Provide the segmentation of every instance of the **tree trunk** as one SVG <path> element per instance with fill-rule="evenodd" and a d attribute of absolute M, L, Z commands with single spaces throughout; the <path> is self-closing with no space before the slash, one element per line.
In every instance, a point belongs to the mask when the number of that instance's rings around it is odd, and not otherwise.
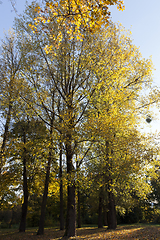
<path fill-rule="evenodd" d="M 104 226 L 108 226 L 107 219 L 107 209 L 106 204 L 103 204 L 103 220 Z"/>
<path fill-rule="evenodd" d="M 72 183 L 72 185 L 68 185 L 68 195 L 67 210 L 66 225 L 66 229 L 65 236 L 70 237 L 72 237 L 76 235 L 76 222 L 75 205 L 75 183 Z"/>
<path fill-rule="evenodd" d="M 74 171 L 74 167 L 72 161 L 72 153 L 71 140 L 71 136 L 72 135 L 68 134 L 66 140 L 67 138 L 66 145 L 66 150 L 67 166 L 68 182 L 68 195 L 67 210 L 66 225 L 66 229 L 65 236 L 70 237 L 72 237 L 76 235 L 76 213 L 75 196 L 75 186 Z"/>
<path fill-rule="evenodd" d="M 45 216 L 46 207 L 48 192 L 49 181 L 50 169 L 51 160 L 51 156 L 49 156 L 47 169 L 46 173 L 45 184 L 43 196 L 41 207 L 41 212 L 39 224 L 39 228 L 37 234 L 38 235 L 42 235 L 44 234 L 44 230 Z"/>
<path fill-rule="evenodd" d="M 49 179 L 50 175 L 50 169 L 52 158 L 53 139 L 52 135 L 53 133 L 53 121 L 52 119 L 50 130 L 50 149 L 49 153 L 48 162 L 46 173 L 45 183 L 43 197 L 41 207 L 41 212 L 39 224 L 39 228 L 37 234 L 38 235 L 43 235 L 44 233 L 45 216 L 46 207 L 48 194 Z"/>
<path fill-rule="evenodd" d="M 20 220 L 19 232 L 25 232 L 26 224 L 26 220 L 28 204 L 28 198 L 29 194 L 28 191 L 27 174 L 27 170 L 26 166 L 27 160 L 26 152 L 26 148 L 24 146 L 23 162 L 23 189 L 24 201 L 22 205 L 21 222 Z M 24 129 L 24 145 L 26 142 L 26 133 Z"/>
<path fill-rule="evenodd" d="M 0 175 L 2 170 L 3 164 L 3 155 L 5 151 L 6 144 L 8 136 L 8 132 L 9 126 L 11 119 L 12 106 L 12 102 L 10 101 L 8 109 L 7 117 L 6 121 L 5 126 L 3 137 L 2 144 L 0 150 Z"/>
<path fill-rule="evenodd" d="M 62 143 L 60 143 L 60 170 L 59 174 L 60 182 L 60 230 L 64 230 L 64 221 L 63 206 L 63 188 L 62 173 Z"/>
<path fill-rule="evenodd" d="M 61 180 L 60 185 L 60 230 L 64 230 L 64 221 L 63 206 L 63 184 L 61 179 L 60 182 Z"/>
<path fill-rule="evenodd" d="M 78 224 L 78 228 L 81 228 L 81 209 L 80 202 L 81 204 L 80 199 L 80 195 L 79 186 L 78 188 L 78 217 L 77 222 Z"/>
<path fill-rule="evenodd" d="M 107 186 L 108 202 L 108 209 L 107 216 L 108 228 L 111 229 L 116 229 L 117 225 L 116 212 L 115 204 L 115 200 L 114 195 L 112 189 L 112 161 L 111 157 L 109 160 L 109 143 L 110 142 L 106 141 L 106 163 L 107 163 L 106 167 L 107 167 L 106 171 Z M 113 154 L 112 148 L 111 150 L 111 154 Z"/>
<path fill-rule="evenodd" d="M 110 191 L 112 190 L 108 191 L 108 211 L 107 215 L 108 225 L 108 229 L 116 229 L 117 225 L 116 213 L 115 202 L 114 195 L 112 191 Z"/>
<path fill-rule="evenodd" d="M 99 193 L 99 202 L 98 217 L 98 228 L 103 228 L 103 216 L 102 212 L 103 206 L 103 193 L 102 195 L 103 191 L 102 193 L 103 190 L 101 186 Z"/>

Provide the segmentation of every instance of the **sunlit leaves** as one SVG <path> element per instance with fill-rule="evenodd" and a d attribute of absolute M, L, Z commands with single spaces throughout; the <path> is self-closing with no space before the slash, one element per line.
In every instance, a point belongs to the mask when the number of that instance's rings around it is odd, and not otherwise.
<path fill-rule="evenodd" d="M 143 89 L 151 85 L 152 62 L 142 58 L 138 48 L 133 45 L 130 35 L 121 25 L 115 25 L 109 22 L 109 5 L 116 3 L 122 8 L 122 1 L 65 1 L 47 1 L 46 5 L 41 7 L 37 4 L 29 5 L 23 17 L 16 21 L 19 34 L 19 49 L 24 53 L 23 66 L 21 73 L 21 80 L 24 84 L 20 88 L 21 97 L 25 103 L 24 107 L 29 117 L 34 115 L 44 121 L 48 130 L 52 125 L 52 131 L 49 145 L 47 140 L 39 145 L 39 141 L 33 142 L 31 138 L 26 145 L 27 149 L 31 149 L 33 164 L 37 165 L 35 180 L 35 192 L 40 186 L 39 171 L 43 171 L 44 167 L 42 157 L 44 153 L 43 148 L 49 150 L 52 146 L 54 152 L 49 196 L 56 195 L 59 190 L 59 181 L 56 177 L 57 165 L 57 151 L 59 154 L 59 140 L 63 147 L 63 154 L 67 163 L 67 168 L 71 165 L 69 172 L 64 177 L 69 186 L 73 183 L 73 179 L 77 179 L 76 186 L 82 185 L 87 191 L 92 190 L 92 194 L 97 194 L 97 190 L 104 186 L 109 185 L 116 198 L 121 200 L 120 206 L 128 208 L 133 204 L 132 194 L 144 199 L 147 193 L 151 190 L 141 169 L 145 171 L 144 166 L 146 157 L 150 165 L 152 157 L 147 148 L 144 140 L 138 131 L 140 109 L 146 104 L 145 110 L 148 110 L 148 104 L 152 99 L 152 94 L 147 104 L 141 94 Z M 23 143 L 19 140 L 13 144 L 19 153 L 23 148 Z M 33 165 L 29 163 L 27 167 L 31 170 Z M 87 175 L 87 183 L 84 181 Z M 108 142 L 108 149 L 105 148 Z M 140 187 L 143 191 L 139 191 Z"/>
<path fill-rule="evenodd" d="M 123 1 L 117 0 L 93 0 L 86 1 L 84 0 L 75 0 L 63 1 L 65 0 L 58 1 L 55 0 L 51 1 L 47 1 L 45 5 L 41 6 L 37 4 L 33 7 L 36 14 L 33 24 L 33 22 L 29 24 L 34 33 L 42 30 L 49 35 L 52 40 L 52 45 L 60 45 L 61 39 L 59 34 L 63 32 L 65 28 L 70 39 L 74 37 L 81 41 L 85 36 L 84 32 L 89 31 L 90 33 L 94 33 L 103 26 L 108 26 L 109 22 L 110 15 L 109 6 L 116 4 L 119 10 L 124 10 L 124 5 Z M 58 23 L 58 40 L 57 38 L 57 34 L 54 34 L 50 27 L 50 25 L 56 22 Z"/>

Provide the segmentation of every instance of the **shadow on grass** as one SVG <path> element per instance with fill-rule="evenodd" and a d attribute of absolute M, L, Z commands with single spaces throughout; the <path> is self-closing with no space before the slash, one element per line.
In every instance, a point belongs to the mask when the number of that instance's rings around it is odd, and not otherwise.
<path fill-rule="evenodd" d="M 143 239 L 152 240 L 150 239 L 159 240 L 160 238 L 160 226 L 148 225 L 121 225 L 123 226 L 118 226 L 116 230 L 107 230 L 107 228 L 106 227 L 99 229 L 95 227 L 86 227 L 79 229 L 77 229 L 77 237 L 75 238 L 70 238 L 73 239 L 82 239 L 80 240 L 89 239 L 89 240 L 96 239 L 106 240 L 110 239 L 114 240 L 123 239 L 127 240 L 132 239 Z M 25 233 L 18 233 L 18 230 L 11 229 L 7 230 L 0 230 L 0 240 L 30 240 L 28 239 L 35 240 L 56 240 L 63 239 L 64 232 L 54 228 L 55 229 L 45 229 L 45 234 L 42 236 L 38 236 L 36 235 L 37 229 L 33 228 L 35 229 L 27 229 Z"/>

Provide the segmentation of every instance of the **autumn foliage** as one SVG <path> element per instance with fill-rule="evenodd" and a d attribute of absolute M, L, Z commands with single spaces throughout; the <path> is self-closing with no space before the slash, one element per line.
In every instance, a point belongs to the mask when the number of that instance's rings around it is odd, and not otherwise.
<path fill-rule="evenodd" d="M 124 10 L 124 5 L 123 1 L 117 0 L 94 0 L 96 1 L 90 0 L 89 1 L 83 0 L 70 0 L 66 1 L 62 0 L 60 1 L 46 1 L 46 4 L 42 6 L 37 5 L 34 10 L 38 13 L 34 19 L 34 24 L 33 22 L 29 24 L 33 31 L 38 33 L 40 31 L 39 26 L 41 22 L 42 26 L 42 30 L 49 35 L 50 39 L 52 39 L 52 43 L 51 48 L 56 45 L 59 46 L 59 44 L 62 40 L 62 31 L 65 29 L 71 40 L 74 37 L 81 41 L 84 38 L 86 30 L 92 33 L 102 28 L 100 27 L 105 27 L 108 25 L 110 16 L 109 6 L 116 4 L 119 10 Z M 52 24 L 56 21 L 58 24 L 57 32 L 52 31 Z"/>
<path fill-rule="evenodd" d="M 22 204 L 20 232 L 25 232 L 26 226 L 39 226 L 38 235 L 44 234 L 44 225 L 53 226 L 60 222 L 60 228 L 65 230 L 65 237 L 74 237 L 76 233 L 76 219 L 80 228 L 82 223 L 98 223 L 99 229 L 108 224 L 108 229 L 117 229 L 117 219 L 123 223 L 131 213 L 141 213 L 139 219 L 148 222 L 158 221 L 158 212 L 150 205 L 154 201 L 151 197 L 153 179 L 157 179 L 159 163 L 157 146 L 152 137 L 147 137 L 139 130 L 144 119 L 153 118 L 149 107 L 158 101 L 159 90 L 152 87 L 152 73 L 153 67 L 151 59 L 144 59 L 141 55 L 139 49 L 133 44 L 130 33 L 120 24 L 115 24 L 110 21 L 109 6 L 116 4 L 119 10 L 124 10 L 123 1 L 116 1 L 97 0 L 93 1 L 77 0 L 65 1 L 44 1 L 40 4 L 34 2 L 26 7 L 24 14 L 15 21 L 15 36 L 5 40 L 0 61 L 1 67 L 1 86 L 0 91 L 1 111 L 4 123 L 1 148 L 1 172 L 0 181 L 6 183 L 0 189 L 2 197 L 0 198 L 1 208 L 11 214 L 10 222 L 6 220 L 10 227 L 17 220 L 15 216 L 18 212 L 18 205 Z M 137 237 L 137 232 L 143 232 L 143 229 L 119 229 L 115 232 L 96 230 L 92 237 L 89 233 L 82 233 L 86 235 L 83 239 L 106 238 Z"/>

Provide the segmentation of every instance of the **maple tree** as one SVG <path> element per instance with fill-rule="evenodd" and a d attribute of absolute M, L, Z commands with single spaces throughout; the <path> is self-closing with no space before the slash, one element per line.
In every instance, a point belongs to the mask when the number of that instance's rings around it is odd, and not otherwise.
<path fill-rule="evenodd" d="M 32 11 L 34 14 L 35 25 L 33 25 L 33 19 L 29 25 L 33 29 L 33 33 L 38 34 L 45 29 L 45 33 L 47 36 L 50 44 L 45 46 L 45 51 L 47 54 L 52 51 L 53 45 L 51 42 L 55 41 L 54 48 L 56 45 L 61 48 L 61 51 L 64 51 L 64 58 L 66 53 L 66 51 L 61 43 L 63 36 L 65 40 L 66 38 L 64 34 L 66 29 L 68 29 L 67 31 L 68 39 L 71 40 L 76 38 L 77 40 L 81 38 L 81 41 L 83 41 L 84 34 L 83 32 L 85 29 L 93 32 L 99 28 L 103 25 L 108 24 L 108 19 L 109 15 L 108 6 L 110 5 L 117 4 L 119 9 L 124 9 L 122 8 L 123 2 L 121 1 L 80 1 L 59 1 L 61 2 L 54 1 L 47 2 L 43 11 L 37 3 L 36 7 Z M 67 107 L 65 111 L 67 110 L 66 115 L 67 117 L 64 124 L 68 129 L 66 133 L 65 133 L 67 140 L 65 143 L 67 163 L 67 170 L 70 175 L 74 168 L 72 164 L 72 160 L 73 154 L 71 149 L 72 141 L 72 135 L 70 131 L 72 131 L 74 127 L 72 104 L 73 104 L 73 91 L 75 87 L 71 90 L 70 86 L 69 86 L 71 82 L 67 82 L 66 89 L 68 91 L 61 90 L 53 78 L 53 73 L 51 73 L 51 68 L 46 56 L 44 56 L 45 58 L 48 69 L 55 84 L 55 88 L 59 93 L 65 102 Z M 66 235 L 69 236 L 75 235 L 75 210 L 74 208 L 72 212 L 72 206 L 75 207 L 74 180 L 72 186 L 68 186 L 68 204 L 67 225 Z M 54 29 L 51 27 L 54 23 Z M 44 211 L 44 205 L 41 211 Z M 69 233 L 69 229 L 74 229 L 72 230 Z M 72 217 L 68 214 L 72 213 Z M 47 35 L 46 29 L 49 33 Z M 45 55 L 44 50 L 42 54 Z M 45 194 L 47 196 L 47 189 Z M 44 214 L 42 218 L 44 220 Z M 72 227 L 69 227 L 71 223 Z M 44 105 L 44 101 L 42 104 Z M 45 105 L 45 109 L 47 109 Z M 41 50 L 42 53 L 42 47 Z"/>
<path fill-rule="evenodd" d="M 114 138 L 114 134 L 118 135 L 117 141 L 112 151 L 116 153 L 116 147 L 122 137 L 122 133 L 127 134 L 132 125 L 137 124 L 138 115 L 136 119 L 134 114 L 138 114 L 138 110 L 145 103 L 140 98 L 140 92 L 145 85 L 151 86 L 151 79 L 150 75 L 152 67 L 151 61 L 142 59 L 138 50 L 132 43 L 130 39 L 121 26 L 117 27 L 113 24 L 109 25 L 106 31 L 102 30 L 93 34 L 88 31 L 84 32 L 85 37 L 80 40 L 75 36 L 71 37 L 67 29 L 61 29 L 61 39 L 57 47 L 53 43 L 52 39 L 48 33 L 43 34 L 43 21 L 38 23 L 37 28 L 42 31 L 36 31 L 32 32 L 30 28 L 33 19 L 37 19 L 36 6 L 33 5 L 28 7 L 23 17 L 17 21 L 17 28 L 21 40 L 20 49 L 27 53 L 25 59 L 23 75 L 30 93 L 32 97 L 24 97 L 26 102 L 34 111 L 48 126 L 53 128 L 56 135 L 61 137 L 65 151 L 67 167 L 68 185 L 68 206 L 66 236 L 75 236 L 75 173 L 74 160 L 80 142 L 85 142 L 84 146 L 89 150 L 92 143 L 97 134 L 106 144 L 110 141 L 111 145 L 115 142 Z M 48 24 L 49 31 L 57 33 L 59 24 L 54 18 L 49 26 Z M 147 101 L 143 109 L 148 111 L 149 102 Z M 83 156 L 79 163 L 79 167 L 83 162 Z M 85 148 L 80 150 L 85 153 Z M 110 192 L 112 186 L 108 186 Z M 113 148 L 109 146 L 109 151 Z M 108 168 L 109 172 L 113 170 Z"/>
<path fill-rule="evenodd" d="M 21 89 L 20 95 L 23 100 L 27 103 L 29 108 L 45 123 L 47 128 L 49 132 L 49 140 L 47 146 L 49 150 L 48 155 L 48 160 L 46 164 L 46 175 L 44 187 L 44 191 L 42 201 L 40 223 L 38 234 L 43 234 L 44 228 L 44 219 L 47 198 L 48 192 L 49 178 L 51 166 L 53 159 L 55 163 L 54 151 L 53 136 L 55 136 L 55 132 L 53 126 L 55 116 L 54 112 L 55 92 L 54 87 L 49 88 L 50 82 L 52 87 L 53 85 L 51 80 L 46 74 L 46 82 L 43 82 L 43 77 L 41 78 L 42 75 L 46 73 L 45 67 L 43 65 L 45 60 L 45 56 L 43 56 L 43 51 L 40 59 L 38 60 L 37 56 L 38 56 L 42 49 L 40 45 L 41 42 L 36 38 L 33 46 L 32 38 L 28 39 L 29 36 L 26 30 L 26 37 L 23 32 L 21 32 L 23 36 L 23 41 L 21 44 L 19 41 L 19 50 L 25 53 L 25 58 L 23 58 L 23 62 L 24 66 L 23 71 L 21 71 L 21 76 L 26 85 L 25 89 L 27 90 L 27 94 Z M 24 21 L 25 29 L 21 20 L 23 19 L 19 19 L 19 24 L 21 21 L 21 26 L 18 28 L 25 30 L 28 28 L 28 20 Z M 33 18 L 32 11 L 30 8 L 30 12 L 23 17 Z M 47 108 L 48 101 L 50 101 L 49 104 L 50 109 Z M 40 61 L 42 65 L 40 67 Z M 42 90 L 44 86 L 44 91 Z M 48 95 L 48 90 L 50 91 Z M 45 83 L 48 81 L 48 84 Z M 34 38 L 33 33 L 32 36 Z"/>
<path fill-rule="evenodd" d="M 49 37 L 52 41 L 52 44 L 46 46 L 46 51 L 50 51 L 55 45 L 59 46 L 60 42 L 62 41 L 64 28 L 66 30 L 71 40 L 74 36 L 78 40 L 82 40 L 85 35 L 85 30 L 93 33 L 102 27 L 106 27 L 108 25 L 110 16 L 109 6 L 116 5 L 119 10 L 124 10 L 124 5 L 123 1 L 119 0 L 87 0 L 89 1 L 83 0 L 69 0 L 67 1 L 61 0 L 62 1 L 52 0 L 49 1 L 44 1 L 44 5 L 43 3 L 41 7 L 38 3 L 35 10 L 38 14 L 34 19 L 34 23 L 30 23 L 30 26 L 34 32 L 39 32 L 42 30 L 46 35 L 47 33 Z M 58 23 L 56 32 L 52 29 L 52 25 L 55 21 Z"/>
<path fill-rule="evenodd" d="M 142 59 L 140 53 L 133 44 L 122 28 L 111 25 L 111 27 L 107 29 L 106 34 L 103 39 L 103 43 L 105 47 L 106 51 L 103 52 L 103 59 L 99 59 L 99 67 L 101 71 L 97 72 L 97 77 L 101 78 L 99 85 L 92 97 L 92 102 L 90 110 L 90 114 L 88 121 L 89 130 L 96 135 L 95 140 L 97 142 L 94 160 L 94 162 L 96 158 L 103 162 L 102 168 L 97 175 L 105 175 L 104 183 L 106 186 L 108 194 L 108 222 L 109 228 L 115 229 L 116 227 L 115 195 L 119 185 L 118 183 L 117 176 L 119 174 L 122 181 L 123 177 L 122 173 L 125 169 L 124 178 L 134 176 L 134 170 L 137 171 L 142 168 L 142 161 L 144 161 L 147 156 L 145 148 L 140 142 L 142 141 L 143 137 L 138 138 L 139 133 L 137 127 L 139 123 L 139 112 L 144 111 L 145 112 L 149 110 L 149 105 L 155 102 L 155 98 L 148 99 L 141 95 L 142 88 L 150 88 L 152 81 L 150 77 L 152 66 L 150 60 L 146 60 Z M 125 182 L 133 183 L 134 179 L 130 180 L 126 180 Z M 145 187 L 147 192 L 147 184 L 144 182 Z M 152 162 L 152 154 L 149 161 Z M 105 42 L 105 37 L 109 39 Z M 105 58 L 107 61 L 103 62 Z M 140 150 L 143 149 L 144 153 Z M 101 201 L 101 196 L 99 200 Z M 102 206 L 100 211 L 102 211 Z"/>
<path fill-rule="evenodd" d="M 64 229 L 63 216 L 63 184 L 67 183 L 68 194 L 67 199 L 66 237 L 76 235 L 76 193 L 78 200 L 78 223 L 80 227 L 80 196 L 83 184 L 86 192 L 93 186 L 99 190 L 94 192 L 99 199 L 99 228 L 102 224 L 102 209 L 107 208 L 108 212 L 108 228 L 116 229 L 116 204 L 122 208 L 132 203 L 132 194 L 134 190 L 138 196 L 143 198 L 150 190 L 150 186 L 145 180 L 145 162 L 151 164 L 153 159 L 143 137 L 137 129 L 140 122 L 140 113 L 148 114 L 150 105 L 158 100 L 153 91 L 145 96 L 141 93 L 143 89 L 152 89 L 152 63 L 150 59 L 143 59 L 138 49 L 132 43 L 129 33 L 125 31 L 123 27 L 109 22 L 109 5 L 116 4 L 121 8 L 123 1 L 72 1 L 44 1 L 44 5 L 40 6 L 35 2 L 26 8 L 23 16 L 16 20 L 15 26 L 18 37 L 18 50 L 23 56 L 19 77 L 21 84 L 17 84 L 20 99 L 16 100 L 19 107 L 18 116 L 20 120 L 24 108 L 28 118 L 37 117 L 45 124 L 47 139 L 44 144 L 48 157 L 44 164 L 46 168 L 40 219 L 38 234 L 43 234 L 47 199 L 55 185 L 56 191 L 60 190 L 61 208 L 61 223 L 60 228 Z M 65 157 L 66 171 L 62 171 L 62 157 Z M 90 180 L 88 188 L 85 188 L 85 175 Z M 59 181 L 55 180 L 54 172 L 59 174 Z M 43 155 L 40 147 L 37 151 L 38 156 Z M 23 152 L 28 143 L 24 143 L 22 148 Z M 139 186 L 143 188 L 143 192 L 139 192 Z M 37 171 L 42 171 L 39 164 Z M 54 198 L 49 196 L 49 202 Z M 33 133 L 35 128 L 31 126 Z M 124 202 L 127 197 L 128 203 Z M 141 180 L 137 177 L 141 175 Z M 56 183 L 60 183 L 59 188 Z M 92 179 L 96 178 L 97 182 Z"/>
<path fill-rule="evenodd" d="M 114 220 L 108 215 L 108 225 L 110 222 L 110 228 L 113 229 L 116 227 L 116 217 L 115 210 L 119 212 L 120 214 L 128 210 L 129 211 L 137 204 L 135 199 L 140 199 L 142 200 L 147 199 L 148 194 L 151 192 L 151 186 L 149 180 L 154 174 L 154 169 L 156 164 L 153 160 L 153 155 L 149 153 L 152 148 L 148 148 L 147 144 L 141 143 L 142 137 L 137 136 L 135 132 L 130 132 L 127 137 L 125 136 L 122 140 L 123 133 L 120 139 L 118 139 L 118 144 L 115 148 L 115 141 L 109 142 L 108 148 L 110 146 L 108 159 L 106 155 L 106 150 L 105 141 L 102 140 L 97 142 L 92 150 L 91 160 L 88 163 L 87 173 L 88 179 L 91 183 L 90 190 L 88 189 L 91 193 L 91 202 L 99 202 L 98 219 L 98 227 L 103 227 L 102 210 L 103 210 L 104 215 L 106 206 L 109 212 L 110 210 L 113 218 L 114 216 Z M 115 209 L 112 209 L 109 204 L 109 200 L 112 200 L 115 206 Z M 113 194 L 109 196 L 108 192 Z M 108 183 L 110 179 L 110 186 Z M 147 171 L 149 167 L 150 171 Z M 96 200 L 94 195 L 96 194 Z M 122 143 L 123 139 L 125 141 Z M 98 194 L 99 196 L 99 201 L 98 198 Z M 93 211 L 97 211 L 97 209 Z"/>
<path fill-rule="evenodd" d="M 68 35 L 64 31 L 64 40 L 59 48 L 55 51 L 49 54 L 43 49 L 46 47 L 46 43 L 50 40 L 47 35 L 32 34 L 27 24 L 33 19 L 33 9 L 30 8 L 27 17 L 27 22 L 19 22 L 19 29 L 26 29 L 26 39 L 23 31 L 21 36 L 24 40 L 20 46 L 21 48 L 25 47 L 24 51 L 28 50 L 28 55 L 26 55 L 26 68 L 24 76 L 29 82 L 29 86 L 32 97 L 32 102 L 30 98 L 25 98 L 27 102 L 44 121 L 50 126 L 52 125 L 48 122 L 48 118 L 52 113 L 54 118 L 53 127 L 56 131 L 62 135 L 66 153 L 67 169 L 70 180 L 74 172 L 73 161 L 73 157 L 75 153 L 78 137 L 77 133 L 81 122 L 83 123 L 84 114 L 90 101 L 86 99 L 91 95 L 95 88 L 90 75 L 92 74 L 92 64 L 90 61 L 92 54 L 95 60 L 95 55 L 91 49 L 92 45 L 88 44 L 88 39 L 80 43 L 76 38 L 71 41 Z M 72 221 L 73 228 L 69 228 L 74 232 L 65 234 L 75 234 L 75 208 L 71 207 L 75 204 L 75 191 L 74 180 L 71 181 L 68 186 L 68 215 L 67 225 Z M 91 37 L 86 33 L 88 38 L 95 43 L 95 39 Z M 43 111 L 43 115 L 39 115 L 39 111 Z M 95 50 L 98 49 L 99 45 L 95 45 Z M 42 77 L 46 72 L 46 79 Z M 88 70 L 88 74 L 84 72 Z M 68 216 L 71 212 L 72 216 Z M 30 39 L 28 37 L 33 35 Z M 55 30 L 57 25 L 55 24 Z M 93 86 L 93 91 L 91 87 L 91 86 Z M 34 60 L 34 65 L 32 64 Z"/>

